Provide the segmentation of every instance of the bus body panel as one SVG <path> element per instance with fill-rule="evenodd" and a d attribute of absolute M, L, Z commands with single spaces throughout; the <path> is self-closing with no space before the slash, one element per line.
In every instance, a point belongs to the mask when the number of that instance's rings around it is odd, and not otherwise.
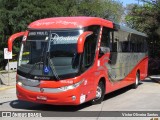
<path fill-rule="evenodd" d="M 133 67 L 129 74 L 126 75 L 122 80 L 114 81 L 109 80 L 108 73 L 108 68 L 104 65 L 106 61 L 104 61 L 104 58 L 107 56 L 107 59 L 109 55 L 106 55 L 106 56 L 102 56 L 104 57 L 100 59 L 101 63 L 100 69 L 101 68 L 104 74 L 104 76 L 106 80 L 106 93 L 110 93 L 111 92 L 119 89 L 133 84 L 134 82 L 135 84 L 135 82 L 137 71 L 140 71 L 140 80 L 144 80 L 147 76 L 148 62 L 148 56 L 143 57 L 141 60 L 137 61 L 137 62 L 134 68 Z M 108 63 L 108 60 L 107 61 Z"/>

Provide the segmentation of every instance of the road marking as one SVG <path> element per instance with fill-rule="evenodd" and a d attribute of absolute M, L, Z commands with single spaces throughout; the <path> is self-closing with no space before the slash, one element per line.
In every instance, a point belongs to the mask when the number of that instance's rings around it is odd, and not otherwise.
<path fill-rule="evenodd" d="M 15 86 L 7 86 L 3 87 L 0 87 L 0 92 L 4 90 L 11 89 L 11 88 L 15 88 Z"/>

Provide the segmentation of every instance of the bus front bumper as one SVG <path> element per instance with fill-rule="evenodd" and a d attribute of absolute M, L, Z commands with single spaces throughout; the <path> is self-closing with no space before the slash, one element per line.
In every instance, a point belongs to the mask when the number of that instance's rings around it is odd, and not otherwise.
<path fill-rule="evenodd" d="M 52 91 L 52 88 L 44 88 L 32 87 L 32 91 L 30 86 L 28 89 L 25 85 L 25 87 L 23 86 L 18 85 L 20 84 L 16 84 L 16 88 L 17 96 L 19 100 L 29 101 L 31 102 L 44 104 L 61 105 L 78 105 L 83 103 L 86 102 L 87 95 L 84 94 L 80 92 L 82 88 L 80 87 L 82 86 L 77 87 L 77 88 L 61 92 L 57 91 L 55 91 L 54 87 Z M 46 91 L 48 92 L 45 92 Z"/>

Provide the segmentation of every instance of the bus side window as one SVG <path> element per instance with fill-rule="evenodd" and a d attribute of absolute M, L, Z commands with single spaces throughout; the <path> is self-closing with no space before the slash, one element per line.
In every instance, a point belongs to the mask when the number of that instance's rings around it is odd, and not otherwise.
<path fill-rule="evenodd" d="M 82 61 L 82 70 L 83 72 L 89 68 L 89 67 L 93 65 L 95 59 L 97 43 L 98 38 L 100 30 L 100 26 L 94 25 L 92 26 L 86 27 L 85 30 L 88 31 L 92 31 L 93 33 L 93 34 L 87 37 L 84 44 L 84 49 Z"/>
<path fill-rule="evenodd" d="M 100 48 L 99 53 L 99 58 L 103 56 L 105 53 L 110 52 L 110 32 L 108 28 L 103 27 L 102 35 L 101 40 Z"/>
<path fill-rule="evenodd" d="M 148 50 L 147 42 L 145 37 L 143 37 L 143 47 L 142 45 L 143 49 L 143 52 L 147 52 Z"/>
<path fill-rule="evenodd" d="M 112 32 L 112 39 L 111 43 L 112 45 L 112 51 L 110 52 L 118 52 L 118 44 L 119 40 L 117 32 L 113 31 L 115 32 Z"/>
<path fill-rule="evenodd" d="M 110 55 L 109 60 L 110 58 L 109 64 L 114 65 L 112 64 L 116 64 L 118 51 L 119 49 L 119 45 L 118 47 L 119 43 L 119 36 L 117 31 L 111 31 L 110 35 L 111 47 Z"/>
<path fill-rule="evenodd" d="M 92 65 L 94 61 L 95 55 L 96 46 L 97 42 L 97 39 L 94 38 L 96 38 L 95 35 L 91 35 L 87 37 L 84 45 L 83 61 L 83 65 L 84 69 L 86 69 Z"/>
<path fill-rule="evenodd" d="M 131 48 L 131 52 L 145 52 L 143 53 L 147 52 L 147 44 L 145 39 L 147 39 L 145 37 L 133 34 L 131 34 L 130 43 Z"/>
<path fill-rule="evenodd" d="M 127 32 L 121 31 L 120 34 L 121 37 L 120 42 L 121 52 L 130 52 L 130 40 L 129 42 L 130 34 Z"/>
<path fill-rule="evenodd" d="M 131 50 L 129 51 L 134 52 L 136 51 L 135 47 L 136 47 L 135 41 L 134 34 L 131 33 L 130 42 Z"/>

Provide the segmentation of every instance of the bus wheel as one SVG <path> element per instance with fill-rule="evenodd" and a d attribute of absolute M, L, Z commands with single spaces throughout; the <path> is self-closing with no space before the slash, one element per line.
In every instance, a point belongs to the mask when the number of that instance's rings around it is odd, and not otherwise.
<path fill-rule="evenodd" d="M 136 75 L 136 79 L 134 84 L 132 86 L 133 89 L 136 89 L 138 87 L 140 79 L 140 76 L 138 72 Z"/>
<path fill-rule="evenodd" d="M 91 104 L 99 104 L 103 101 L 105 94 L 105 86 L 103 82 L 101 81 L 100 81 L 97 87 L 96 94 L 96 98 L 91 101 Z"/>

